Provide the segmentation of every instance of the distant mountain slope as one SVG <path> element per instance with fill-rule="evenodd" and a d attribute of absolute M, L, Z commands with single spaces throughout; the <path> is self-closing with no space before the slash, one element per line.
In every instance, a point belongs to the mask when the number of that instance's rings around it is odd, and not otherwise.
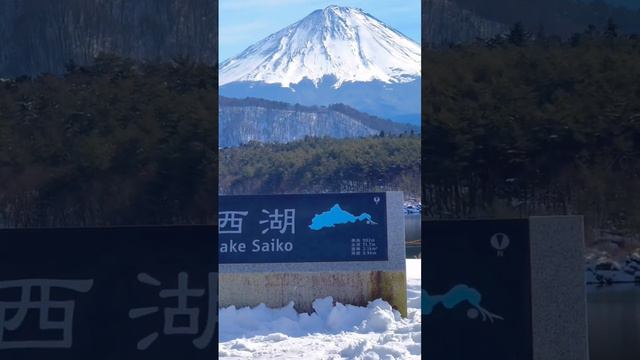
<path fill-rule="evenodd" d="M 202 0 L 0 0 L 0 77 L 14 77 L 22 75 L 35 75 L 46 72 L 59 74 L 64 71 L 66 63 L 72 60 L 77 64 L 88 64 L 97 55 L 103 52 L 141 60 L 170 60 L 174 57 L 185 56 L 207 64 L 217 64 L 217 42 L 218 12 L 217 1 Z"/>
<path fill-rule="evenodd" d="M 315 85 L 309 80 L 305 80 L 289 88 L 282 87 L 278 84 L 266 84 L 262 82 L 236 82 L 220 87 L 220 95 L 235 98 L 253 97 L 311 106 L 319 105 L 326 106 L 336 103 L 344 103 L 360 111 L 399 122 L 420 125 L 421 97 L 421 84 L 420 80 L 407 83 L 393 84 L 386 84 L 380 81 L 344 83 L 338 90 L 332 86 L 336 78 L 325 78 Z"/>
<path fill-rule="evenodd" d="M 420 113 L 421 46 L 417 43 L 360 9 L 334 6 L 315 11 L 294 24 L 290 25 L 254 44 L 238 55 L 220 63 L 220 94 L 229 97 L 254 97 L 307 105 L 327 105 L 340 102 L 372 115 L 419 125 Z"/>
<path fill-rule="evenodd" d="M 640 9 L 640 1 L 636 0 L 604 0 L 611 5 L 624 7 L 631 9 Z"/>
<path fill-rule="evenodd" d="M 542 29 L 546 34 L 568 36 L 576 32 L 583 32 L 590 23 L 600 29 L 606 25 L 609 18 L 613 19 L 623 33 L 638 33 L 640 29 L 640 12 L 629 8 L 620 7 L 612 0 L 538 0 L 534 1 L 528 0 L 454 0 L 461 6 L 493 21 L 509 24 L 521 21 L 526 27 L 535 32 Z"/>
<path fill-rule="evenodd" d="M 452 43 L 458 43 L 471 41 L 477 38 L 490 38 L 508 31 L 510 27 L 505 24 L 485 18 L 470 10 L 464 8 L 454 0 L 427 0 L 423 2 L 422 12 L 423 16 L 423 42 L 425 46 L 438 47 Z"/>
<path fill-rule="evenodd" d="M 422 7 L 423 17 L 423 44 L 432 47 L 439 47 L 454 43 L 463 43 L 479 38 L 489 38 L 501 33 L 505 33 L 515 22 L 521 22 L 527 30 L 533 33 L 542 32 L 547 35 L 555 35 L 567 37 L 577 32 L 582 32 L 591 24 L 602 30 L 610 17 L 617 24 L 621 33 L 640 33 L 640 2 L 633 0 L 603 0 L 587 1 L 565 0 L 482 0 L 425 0 Z M 630 5 L 638 2 L 636 8 Z"/>
<path fill-rule="evenodd" d="M 302 139 L 308 136 L 315 137 L 347 138 L 375 136 L 383 133 L 387 134 L 416 133 L 420 131 L 418 127 L 396 123 L 365 114 L 343 104 L 337 104 L 326 107 L 311 107 L 296 105 L 253 98 L 239 99 L 221 97 L 219 104 L 219 147 L 235 146 L 254 141 L 269 143 L 284 143 Z"/>

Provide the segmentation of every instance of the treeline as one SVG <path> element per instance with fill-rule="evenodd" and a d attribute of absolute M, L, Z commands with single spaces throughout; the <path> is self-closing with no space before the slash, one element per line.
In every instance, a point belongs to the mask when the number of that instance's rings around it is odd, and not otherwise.
<path fill-rule="evenodd" d="M 252 143 L 235 148 L 221 149 L 219 156 L 219 189 L 221 194 L 253 194 L 339 192 L 401 190 L 408 195 L 420 196 L 420 137 L 416 135 L 401 135 L 399 136 L 382 136 L 359 139 L 344 139 L 310 138 L 286 144 L 268 144 Z"/>
<path fill-rule="evenodd" d="M 426 212 L 429 217 L 505 217 L 552 214 L 585 214 L 588 227 L 587 237 L 596 242 L 598 229 L 640 234 L 640 39 L 635 36 L 621 36 L 615 23 L 611 22 L 604 28 L 591 27 L 565 41 L 555 37 L 536 36 L 518 24 L 505 36 L 438 51 L 423 52 L 425 73 L 423 105 L 423 192 Z"/>
<path fill-rule="evenodd" d="M 380 129 L 383 133 L 392 134 L 407 133 L 411 135 L 416 134 L 420 132 L 420 127 L 408 124 L 396 122 L 384 119 L 361 112 L 351 107 L 341 103 L 333 104 L 328 107 L 329 109 L 343 114 L 358 120 L 365 125 L 371 128 Z"/>
<path fill-rule="evenodd" d="M 51 226 L 106 225 L 211 222 L 215 217 L 217 168 L 217 125 L 214 118 L 217 110 L 217 67 L 197 64 L 185 58 L 166 63 L 144 63 L 102 54 L 90 66 L 78 66 L 69 62 L 64 76 L 42 75 L 34 78 L 24 77 L 0 82 L 0 220 L 0 226 Z"/>

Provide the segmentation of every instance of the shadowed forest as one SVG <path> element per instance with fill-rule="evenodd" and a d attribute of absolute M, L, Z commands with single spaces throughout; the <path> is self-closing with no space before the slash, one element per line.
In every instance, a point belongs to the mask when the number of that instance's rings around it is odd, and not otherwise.
<path fill-rule="evenodd" d="M 0 81 L 0 184 L 0 225 L 12 227 L 45 226 L 205 223 L 214 221 L 216 208 L 217 154 L 217 127 L 213 115 L 217 110 L 217 68 L 180 59 L 165 63 L 144 63 L 102 54 L 88 67 L 69 64 L 64 76 L 44 75 L 33 78 L 25 77 Z"/>
<path fill-rule="evenodd" d="M 509 34 L 468 44 L 422 53 L 425 73 L 423 105 L 423 192 L 426 215 L 431 218 L 520 217 L 551 214 L 585 214 L 588 242 L 614 253 L 637 245 L 640 223 L 640 37 L 633 35 L 620 35 L 616 24 L 610 21 L 602 30 L 592 26 L 566 40 L 527 32 L 521 24 L 514 25 Z"/>

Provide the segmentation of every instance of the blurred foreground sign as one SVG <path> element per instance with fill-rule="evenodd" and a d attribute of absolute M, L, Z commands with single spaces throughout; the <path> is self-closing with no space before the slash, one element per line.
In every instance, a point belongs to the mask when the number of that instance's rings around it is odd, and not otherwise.
<path fill-rule="evenodd" d="M 422 283 L 423 357 L 434 360 L 457 360 L 480 359 L 505 360 L 583 360 L 588 358 L 587 347 L 585 283 L 584 274 L 584 229 L 582 216 L 558 216 L 511 220 L 461 221 L 423 221 Z"/>
<path fill-rule="evenodd" d="M 503 221 L 445 221 L 427 222 L 423 224 L 423 265 L 422 269 L 423 299 L 423 328 L 424 350 L 427 357 L 436 360 L 470 359 L 474 358 L 531 360 L 531 303 L 529 265 L 529 232 L 527 220 L 507 220 Z"/>
<path fill-rule="evenodd" d="M 276 263 L 299 262 L 360 261 L 379 261 L 388 259 L 387 220 L 386 193 L 351 193 L 347 194 L 320 194 L 264 196 L 219 196 L 219 212 L 218 223 L 220 264 L 238 263 Z"/>
<path fill-rule="evenodd" d="M 143 227 L 0 230 L 0 359 L 149 359 L 172 358 L 209 359 L 217 355 L 217 258 L 215 242 L 215 226 L 170 226 L 166 227 Z"/>

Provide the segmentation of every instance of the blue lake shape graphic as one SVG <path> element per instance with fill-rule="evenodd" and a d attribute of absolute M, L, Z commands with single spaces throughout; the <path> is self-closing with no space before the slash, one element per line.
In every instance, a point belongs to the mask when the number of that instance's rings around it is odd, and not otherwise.
<path fill-rule="evenodd" d="M 310 229 L 316 231 L 326 228 L 330 228 L 339 225 L 350 223 L 354 223 L 358 221 L 364 221 L 368 224 L 376 224 L 372 219 L 370 214 L 363 213 L 358 216 L 356 216 L 342 209 L 339 204 L 335 204 L 330 210 L 316 215 L 314 216 L 310 225 L 309 226 Z"/>
<path fill-rule="evenodd" d="M 436 305 L 441 304 L 447 309 L 450 310 L 466 302 L 472 307 L 467 312 L 467 316 L 472 319 L 475 319 L 478 315 L 482 315 L 482 320 L 484 321 L 488 320 L 494 322 L 495 319 L 504 320 L 502 317 L 492 313 L 485 309 L 481 305 L 482 296 L 479 291 L 464 284 L 460 284 L 455 286 L 445 294 L 441 295 L 430 295 L 426 290 L 422 289 L 422 297 L 421 306 L 423 315 L 430 315 Z"/>

